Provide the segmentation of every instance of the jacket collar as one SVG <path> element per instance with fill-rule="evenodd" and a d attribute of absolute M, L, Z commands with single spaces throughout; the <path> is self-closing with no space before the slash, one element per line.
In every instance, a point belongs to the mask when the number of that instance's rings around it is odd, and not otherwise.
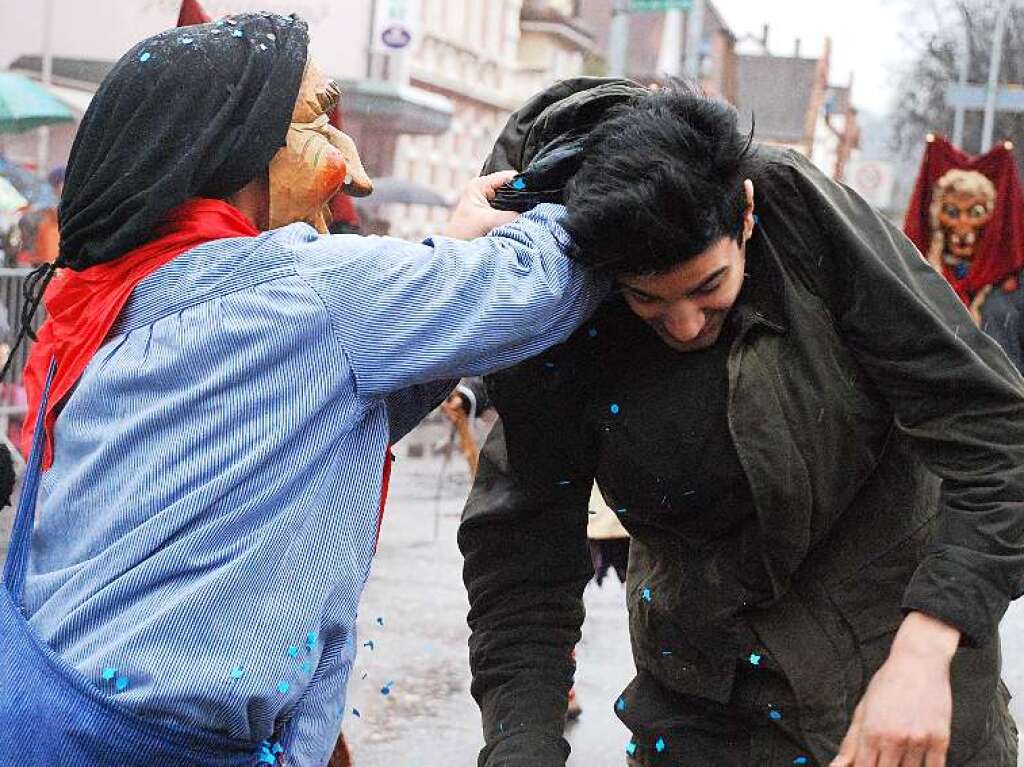
<path fill-rule="evenodd" d="M 743 335 L 753 325 L 760 325 L 778 333 L 784 333 L 788 330 L 786 288 L 784 275 L 777 253 L 763 227 L 758 226 L 747 245 L 745 281 L 735 307 L 736 322 Z"/>

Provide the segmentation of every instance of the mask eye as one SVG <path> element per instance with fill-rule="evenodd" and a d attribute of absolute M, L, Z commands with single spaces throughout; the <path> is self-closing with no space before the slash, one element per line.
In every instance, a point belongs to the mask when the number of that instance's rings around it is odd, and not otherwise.
<path fill-rule="evenodd" d="M 336 81 L 330 80 L 325 87 L 324 90 L 317 93 L 317 100 L 324 113 L 329 112 L 339 105 L 340 97 L 340 89 Z"/>
<path fill-rule="evenodd" d="M 943 204 L 943 211 L 945 215 L 952 218 L 956 218 L 959 214 L 959 210 L 955 206 L 948 204 Z"/>
<path fill-rule="evenodd" d="M 987 210 L 985 206 L 981 204 L 976 204 L 971 207 L 970 212 L 971 216 L 975 218 L 981 218 L 985 216 L 987 212 Z"/>

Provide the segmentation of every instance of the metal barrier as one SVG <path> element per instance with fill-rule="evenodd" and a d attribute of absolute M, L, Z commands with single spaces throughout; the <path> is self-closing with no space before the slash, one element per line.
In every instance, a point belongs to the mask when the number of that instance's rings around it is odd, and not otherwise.
<path fill-rule="evenodd" d="M 31 272 L 32 268 L 0 268 L 0 301 L 9 326 L 0 341 L 4 346 L 0 361 L 6 361 L 6 356 L 15 341 L 20 324 L 22 309 L 24 305 L 23 287 L 26 279 Z M 0 433 L 4 434 L 8 432 L 9 420 L 13 418 L 20 420 L 24 416 L 25 406 L 21 386 L 24 368 L 30 350 L 31 342 L 27 340 L 16 353 L 13 366 L 7 377 L 2 383 L 0 401 Z M 38 329 L 42 322 L 44 313 L 41 307 L 32 323 L 34 331 Z"/>

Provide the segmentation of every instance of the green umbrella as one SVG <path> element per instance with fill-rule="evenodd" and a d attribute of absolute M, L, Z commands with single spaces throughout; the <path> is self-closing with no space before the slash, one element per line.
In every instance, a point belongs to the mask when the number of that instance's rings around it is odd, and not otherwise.
<path fill-rule="evenodd" d="M 7 72 L 0 72 L 0 133 L 22 133 L 46 125 L 64 122 L 72 122 L 75 118 L 69 108 L 49 92 L 45 87 L 23 75 Z"/>

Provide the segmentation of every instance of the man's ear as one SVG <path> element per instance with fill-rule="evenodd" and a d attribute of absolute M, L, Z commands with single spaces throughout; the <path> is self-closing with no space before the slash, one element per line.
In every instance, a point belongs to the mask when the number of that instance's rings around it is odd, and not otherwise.
<path fill-rule="evenodd" d="M 754 189 L 753 182 L 749 179 L 745 179 L 743 185 L 746 201 L 746 205 L 743 216 L 743 237 L 744 243 L 752 236 L 755 223 Z"/>

